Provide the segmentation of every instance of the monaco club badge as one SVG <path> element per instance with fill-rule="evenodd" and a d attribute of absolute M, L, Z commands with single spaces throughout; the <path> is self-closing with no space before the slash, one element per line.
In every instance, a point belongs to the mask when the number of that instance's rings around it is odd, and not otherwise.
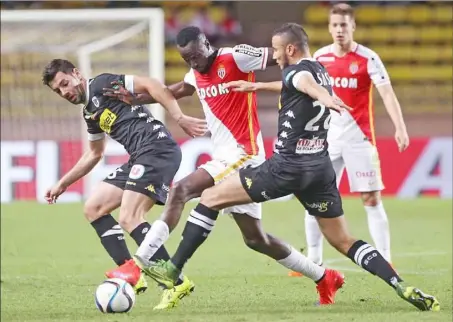
<path fill-rule="evenodd" d="M 349 67 L 350 72 L 353 74 L 357 73 L 357 72 L 359 68 L 358 63 L 356 62 L 352 62 Z"/>
<path fill-rule="evenodd" d="M 223 65 L 220 65 L 217 71 L 217 73 L 219 77 L 219 78 L 223 79 L 225 77 L 226 73 L 225 69 Z"/>

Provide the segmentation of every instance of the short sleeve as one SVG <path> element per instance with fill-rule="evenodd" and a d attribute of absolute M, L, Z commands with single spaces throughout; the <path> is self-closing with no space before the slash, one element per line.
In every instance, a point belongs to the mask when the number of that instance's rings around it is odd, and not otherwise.
<path fill-rule="evenodd" d="M 195 74 L 194 73 L 193 69 L 191 69 L 185 74 L 184 79 L 184 83 L 188 84 L 196 88 Z"/>
<path fill-rule="evenodd" d="M 297 85 L 299 81 L 301 76 L 306 73 L 312 75 L 312 74 L 309 70 L 305 65 L 306 64 L 299 64 L 289 69 L 284 71 L 283 74 L 283 81 L 286 87 L 292 89 L 297 90 Z"/>
<path fill-rule="evenodd" d="M 388 73 L 382 61 L 379 56 L 375 53 L 373 51 L 372 56 L 368 58 L 367 68 L 369 76 L 375 86 L 377 87 L 391 83 L 390 80 Z"/>
<path fill-rule="evenodd" d="M 260 70 L 264 70 L 267 65 L 268 56 L 269 52 L 268 48 L 264 47 L 259 48 L 244 44 L 233 47 L 233 57 L 237 66 L 242 72 L 247 73 L 253 71 Z"/>
<path fill-rule="evenodd" d="M 132 75 L 106 74 L 102 74 L 96 77 L 90 85 L 90 90 L 93 92 L 89 95 L 98 95 L 103 93 L 103 88 L 111 88 L 113 82 L 118 82 L 123 84 L 126 89 L 130 90 L 132 85 L 132 93 L 133 91 L 133 77 Z"/>
<path fill-rule="evenodd" d="M 88 115 L 85 111 L 83 117 L 87 125 L 88 139 L 90 141 L 96 141 L 104 138 L 105 134 L 99 126 L 97 122 L 93 119 L 96 115 L 97 114 Z"/>

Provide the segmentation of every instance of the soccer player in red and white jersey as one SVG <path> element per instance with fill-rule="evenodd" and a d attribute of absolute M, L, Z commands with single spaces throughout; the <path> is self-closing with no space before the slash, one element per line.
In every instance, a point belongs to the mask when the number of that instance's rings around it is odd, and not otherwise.
<path fill-rule="evenodd" d="M 323 47 L 314 53 L 314 58 L 324 65 L 331 77 L 332 86 L 335 93 L 345 104 L 352 107 L 352 111 L 339 114 L 333 112 L 328 133 L 329 152 L 337 177 L 338 185 L 346 167 L 351 192 L 360 192 L 362 201 L 367 214 L 369 230 L 376 248 L 384 257 L 387 261 L 391 262 L 389 225 L 387 215 L 381 200 L 380 191 L 384 189 L 375 138 L 373 116 L 373 84 L 377 89 L 395 127 L 395 140 L 401 153 L 409 146 L 409 139 L 399 103 L 392 87 L 390 79 L 385 67 L 379 56 L 372 50 L 354 41 L 353 36 L 355 28 L 354 13 L 352 7 L 346 4 L 337 4 L 331 8 L 329 20 L 329 30 L 333 39 L 333 44 Z M 315 217 L 311 216 L 306 211 L 305 220 L 305 227 L 308 251 L 308 257 L 316 263 L 322 264 L 323 237 Z M 290 272 L 290 275 L 301 275 L 296 272 Z"/>
<path fill-rule="evenodd" d="M 167 240 L 171 231 L 176 227 L 186 202 L 195 197 L 199 197 L 204 190 L 215 185 L 244 167 L 257 166 L 266 160 L 257 112 L 256 93 L 241 93 L 228 90 L 224 87 L 225 83 L 233 81 L 255 82 L 254 70 L 264 70 L 267 66 L 276 65 L 271 48 L 257 48 L 247 45 L 216 49 L 211 46 L 203 33 L 196 27 L 187 27 L 180 31 L 177 37 L 177 45 L 182 58 L 192 67 L 185 76 L 183 81 L 168 87 L 174 97 L 179 98 L 197 93 L 204 111 L 213 146 L 213 160 L 201 166 L 197 170 L 180 181 L 175 183 L 171 189 L 164 211 L 160 219 L 155 221 L 135 255 L 135 260 L 107 273 L 108 277 L 120 277 L 133 283 L 140 275 L 140 269 L 151 277 L 155 274 L 150 272 L 150 258 Z M 261 225 L 261 205 L 256 202 L 224 209 L 224 213 L 230 213 L 241 230 L 245 243 L 254 250 L 271 257 L 287 268 L 302 273 L 316 282 L 321 304 L 332 304 L 337 290 L 343 283 L 343 276 L 338 272 L 318 266 L 288 244 L 264 232 Z M 196 208 L 190 214 L 183 233 L 183 238 L 174 256 L 167 262 L 171 271 L 178 275 L 186 262 L 207 237 L 213 228 L 217 217 L 217 212 L 207 216 L 199 213 L 203 211 Z M 109 90 L 106 94 L 134 104 L 131 94 L 123 90 Z M 178 297 L 172 297 L 160 303 L 155 309 L 162 309 L 174 307 L 180 299 L 191 292 L 186 292 Z M 149 95 L 144 94 L 136 98 L 142 103 L 154 102 Z"/>

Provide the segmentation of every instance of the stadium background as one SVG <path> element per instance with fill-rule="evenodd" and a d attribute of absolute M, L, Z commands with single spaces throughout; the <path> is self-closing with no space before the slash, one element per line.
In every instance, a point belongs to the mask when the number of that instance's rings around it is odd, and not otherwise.
<path fill-rule="evenodd" d="M 366 273 L 325 243 L 324 265 L 345 272 L 347 282 L 336 298 L 336 305 L 322 308 L 312 306 L 317 296 L 312 283 L 308 278 L 288 278 L 286 270 L 269 258 L 247 249 L 233 220 L 226 216 L 219 217 L 215 230 L 186 267 L 185 272 L 197 285 L 195 293 L 182 301 L 181 306 L 168 312 L 155 312 L 150 309 L 159 302 L 161 294 L 151 281 L 149 291 L 139 296 L 131 314 L 113 316 L 100 314 L 94 306 L 93 293 L 104 278 L 103 273 L 113 265 L 83 214 L 82 194 L 88 194 L 81 182 L 74 185 L 52 206 L 42 204 L 44 191 L 75 163 L 82 151 L 82 135 L 80 110 L 59 98 L 41 85 L 40 73 L 43 66 L 56 55 L 76 60 L 74 53 L 81 43 L 112 35 L 127 27 L 120 23 L 23 23 L 1 25 L 1 278 L 1 321 L 131 321 L 208 321 L 231 322 L 370 321 L 452 321 L 452 23 L 451 4 L 440 2 L 380 2 L 367 3 L 351 2 L 356 8 L 358 27 L 355 38 L 379 53 L 387 66 L 403 109 L 412 145 L 402 155 L 397 152 L 390 120 L 377 97 L 375 124 L 386 186 L 384 203 L 390 222 L 393 264 L 406 281 L 438 297 L 442 307 L 441 312 L 419 312 L 398 298 L 385 283 Z M 269 35 L 276 26 L 288 21 L 300 22 L 308 29 L 313 51 L 331 41 L 326 27 L 329 2 L 254 2 L 229 3 L 180 2 L 134 1 L 124 2 L 92 1 L 73 1 L 47 2 L 1 1 L 2 9 L 15 11 L 32 7 L 39 16 L 39 8 L 73 8 L 121 6 L 163 6 L 167 17 L 166 76 L 166 84 L 180 80 L 187 69 L 171 43 L 179 22 L 201 21 L 216 46 L 245 42 L 256 46 L 269 45 Z M 93 55 L 93 74 L 105 72 L 144 74 L 148 61 L 146 34 L 140 34 L 120 45 Z M 263 204 L 263 227 L 296 247 L 304 247 L 304 212 L 297 200 L 271 202 Z M 355 237 L 371 242 L 365 212 L 358 196 L 348 196 L 347 185 L 343 182 L 341 189 L 349 228 Z M 185 160 L 178 177 L 193 171 L 197 163 L 209 158 L 209 139 L 188 140 L 170 120 L 171 131 L 181 140 Z M 260 94 L 258 98 L 261 123 L 269 153 L 276 133 L 277 96 Z M 106 157 L 97 169 L 99 180 L 127 158 L 122 148 L 111 143 Z M 185 207 L 184 217 L 166 244 L 170 253 L 175 252 L 191 203 Z M 196 96 L 180 102 L 191 115 L 202 115 Z M 257 74 L 260 80 L 279 80 L 279 71 L 276 67 Z M 150 223 L 160 215 L 162 207 L 154 207 L 147 216 Z M 132 253 L 136 246 L 126 233 L 129 248 Z"/>
<path fill-rule="evenodd" d="M 386 189 L 385 194 L 411 198 L 426 194 L 448 198 L 452 197 L 452 15 L 451 4 L 440 1 L 417 2 L 350 2 L 356 9 L 357 30 L 354 39 L 378 52 L 386 65 L 402 107 L 412 144 L 404 154 L 398 154 L 393 137 L 393 126 L 381 102 L 379 95 L 375 92 L 375 127 Z M 40 199 L 41 192 L 76 162 L 82 150 L 79 111 L 46 90 L 40 83 L 40 71 L 47 61 L 54 56 L 62 56 L 77 61 L 70 51 L 52 55 L 43 44 L 55 39 L 76 42 L 85 40 L 95 31 L 104 36 L 115 32 L 111 24 L 63 26 L 59 24 L 48 30 L 52 36 L 32 34 L 27 26 L 10 26 L 2 23 L 1 84 L 2 203 L 20 199 Z M 52 8 L 161 7 L 165 10 L 166 21 L 165 80 L 169 84 L 182 80 L 187 68 L 174 47 L 175 31 L 182 26 L 195 23 L 202 27 L 216 47 L 243 43 L 259 46 L 269 45 L 271 31 L 283 22 L 292 21 L 303 24 L 310 38 L 312 52 L 331 41 L 327 28 L 327 15 L 330 2 L 238 2 L 80 1 L 35 1 L 2 1 L 2 9 L 9 10 Z M 142 73 L 147 60 L 146 37 L 139 35 L 120 46 L 93 55 L 93 72 Z M 177 178 L 191 172 L 197 165 L 209 158 L 209 139 L 189 140 L 168 116 L 169 128 L 182 144 L 186 157 Z M 276 127 L 276 94 L 259 93 L 258 98 L 259 114 L 267 151 L 271 153 Z M 99 178 L 128 158 L 121 149 L 114 147 L 109 150 L 109 156 L 98 168 Z M 196 95 L 181 101 L 181 105 L 190 115 L 201 116 L 202 112 Z M 62 201 L 79 201 L 84 189 L 80 182 L 69 189 Z M 276 66 L 265 72 L 258 72 L 258 80 L 276 80 L 281 76 Z M 344 195 L 348 193 L 347 182 L 343 180 L 341 190 Z M 7 51 L 12 39 L 19 45 Z"/>

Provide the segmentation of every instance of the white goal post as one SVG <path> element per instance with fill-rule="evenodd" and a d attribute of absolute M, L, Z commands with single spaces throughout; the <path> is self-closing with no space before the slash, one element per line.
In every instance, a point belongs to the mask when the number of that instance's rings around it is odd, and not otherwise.
<path fill-rule="evenodd" d="M 78 50 L 78 66 L 85 77 L 93 77 L 92 72 L 92 63 L 90 57 L 92 53 L 107 49 L 131 37 L 145 28 L 149 28 L 149 46 L 148 50 L 149 58 L 149 63 L 148 76 L 153 77 L 164 83 L 165 78 L 164 59 L 165 48 L 164 23 L 164 11 L 160 8 L 135 9 L 85 9 L 63 10 L 1 10 L 1 22 L 16 22 L 20 23 L 29 22 L 73 22 L 96 21 L 108 21 L 112 22 L 125 21 L 139 21 L 139 23 L 117 34 L 82 45 Z M 152 104 L 151 109 L 155 117 L 165 122 L 164 118 L 165 114 L 162 107 L 157 104 Z"/>
<path fill-rule="evenodd" d="M 55 58 L 65 58 L 74 62 L 85 77 L 90 78 L 102 73 L 135 74 L 153 77 L 165 83 L 165 56 L 164 13 L 161 8 L 135 8 L 131 9 L 81 9 L 59 10 L 1 10 L 2 98 L 2 139 L 6 142 L 46 142 L 57 145 L 58 141 L 82 142 L 84 150 L 87 146 L 86 126 L 80 115 L 80 110 L 58 97 L 40 83 L 40 74 L 46 63 Z M 106 175 L 105 171 L 110 171 L 110 167 L 98 165 L 102 170 L 84 177 L 82 195 L 86 197 L 94 184 Z M 165 123 L 165 110 L 158 104 L 153 104 L 148 106 L 155 117 Z M 80 193 L 66 192 L 61 198 L 63 202 L 76 201 L 80 199 Z M 42 195 L 42 191 L 54 177 L 41 184 L 37 184 L 36 195 Z M 75 158 L 80 152 L 71 152 Z M 62 173 L 61 164 L 55 164 Z"/>

